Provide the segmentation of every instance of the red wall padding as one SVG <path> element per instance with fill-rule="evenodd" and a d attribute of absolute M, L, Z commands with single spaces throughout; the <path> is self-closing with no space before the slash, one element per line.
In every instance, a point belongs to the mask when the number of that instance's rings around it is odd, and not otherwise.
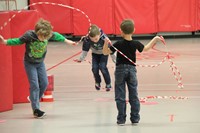
<path fill-rule="evenodd" d="M 134 0 L 130 0 L 126 1 L 122 0 L 115 0 L 114 6 L 115 4 L 114 16 L 115 22 L 114 20 L 115 30 L 115 34 L 120 34 L 120 28 L 119 26 L 123 19 L 128 18 L 133 19 L 135 23 L 135 32 L 136 34 L 145 33 L 153 33 L 157 32 L 157 24 L 156 17 L 155 4 L 156 6 L 155 0 L 147 0 L 144 2 L 145 1 Z"/>
<path fill-rule="evenodd" d="M 53 2 L 58 3 L 65 4 L 79 9 L 86 13 L 91 20 L 91 24 L 92 23 L 96 24 L 103 29 L 106 34 L 120 34 L 119 25 L 124 18 L 130 18 L 134 20 L 136 28 L 135 34 L 144 34 L 162 32 L 187 32 L 196 31 L 200 29 L 200 0 L 152 0 L 141 1 L 137 0 L 75 0 L 49 0 L 49 2 Z M 63 33 L 71 33 L 74 35 L 83 35 L 87 34 L 87 30 L 89 26 L 88 22 L 84 15 L 79 12 L 75 10 L 68 10 L 64 8 L 57 6 L 44 5 L 35 6 L 30 9 L 37 9 L 40 14 L 46 19 L 50 20 L 54 26 L 56 31 Z M 38 2 L 41 0 L 30 0 L 31 3 Z"/>
<path fill-rule="evenodd" d="M 197 2 L 197 19 L 196 30 L 200 30 L 200 0 L 197 0 L 196 4 Z"/>
<path fill-rule="evenodd" d="M 3 45 L 4 44 L 0 44 L 0 80 L 0 112 L 10 110 L 13 108 L 13 91 L 12 86 L 13 88 L 12 79 L 12 59 L 11 48 Z M 9 12 L 0 12 L 0 31 L 0 35 L 1 35 L 5 38 L 9 38 L 10 36 L 10 23 L 9 23 L 5 26 L 3 26 L 6 21 L 8 21 L 9 17 Z"/>
<path fill-rule="evenodd" d="M 12 66 L 13 74 L 13 103 L 20 103 L 27 102 L 27 96 L 29 96 L 29 85 L 25 71 L 24 66 L 23 60 L 25 49 L 25 45 L 20 45 L 18 46 L 12 46 L 12 60 L 13 68 Z M 30 11 L 24 11 L 20 13 L 18 13 L 15 11 L 11 11 L 10 14 L 10 19 L 12 15 L 16 14 L 16 17 L 12 19 L 11 24 L 10 22 L 11 32 L 11 36 L 12 38 L 19 37 L 24 34 L 27 30 L 34 30 L 34 27 L 36 23 L 39 19 L 39 16 L 37 11 L 32 10 Z"/>
<path fill-rule="evenodd" d="M 37 10 L 40 16 L 41 17 L 51 22 L 51 23 L 54 27 L 54 31 L 56 31 L 60 33 L 73 33 L 72 16 L 72 10 L 68 8 L 62 6 L 58 6 L 50 4 L 36 4 L 38 5 L 31 6 L 30 9 L 35 10 Z M 56 3 L 66 5 L 70 5 L 70 0 L 46 0 L 51 3 Z M 30 0 L 31 5 L 33 3 L 35 3 L 42 1 L 40 0 Z"/>
<path fill-rule="evenodd" d="M 196 9 L 197 5 L 196 0 L 157 0 L 158 19 L 158 23 L 159 27 L 158 26 L 159 32 L 164 32 L 168 31 L 170 32 L 183 31 L 195 31 L 196 29 Z"/>
<path fill-rule="evenodd" d="M 91 21 L 91 23 L 98 25 L 99 27 L 103 29 L 104 32 L 108 34 L 112 34 L 114 33 L 114 29 L 113 24 L 114 24 L 113 19 L 113 0 L 71 0 L 72 2 L 72 6 L 81 10 L 85 12 L 85 14 L 87 14 Z M 74 35 L 86 35 L 88 31 L 89 23 L 87 19 L 82 13 L 75 10 L 73 12 L 73 21 Z"/>
<path fill-rule="evenodd" d="M 23 63 L 23 59 L 25 50 L 25 45 L 17 46 L 5 46 L 1 44 L 0 45 L 0 77 L 0 112 L 12 109 L 13 102 L 14 103 L 18 103 L 27 102 L 27 97 L 29 94 L 29 85 L 25 71 Z M 19 37 L 23 34 L 28 30 L 34 29 L 35 24 L 39 19 L 38 12 L 36 11 L 30 11 L 26 10 L 28 11 L 23 11 L 19 13 L 16 11 L 4 12 L 0 12 L 0 35 L 2 35 L 5 39 Z M 12 18 L 10 22 L 9 21 L 10 18 Z M 12 16 L 15 15 L 15 17 Z"/>

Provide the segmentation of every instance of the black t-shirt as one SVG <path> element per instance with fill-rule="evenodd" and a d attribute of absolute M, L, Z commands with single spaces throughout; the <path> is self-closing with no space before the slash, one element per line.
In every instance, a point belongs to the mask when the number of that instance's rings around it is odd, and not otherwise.
<path fill-rule="evenodd" d="M 136 50 L 139 50 L 137 51 L 142 52 L 144 48 L 144 46 L 141 42 L 133 40 L 129 41 L 124 39 L 119 41 L 118 41 L 113 44 L 113 45 L 116 49 L 115 49 L 112 47 L 110 47 L 110 50 L 114 53 L 116 50 L 117 49 L 123 53 L 125 55 L 135 63 L 136 63 Z M 116 65 L 125 64 L 135 65 L 132 63 L 121 54 L 117 51 Z"/>

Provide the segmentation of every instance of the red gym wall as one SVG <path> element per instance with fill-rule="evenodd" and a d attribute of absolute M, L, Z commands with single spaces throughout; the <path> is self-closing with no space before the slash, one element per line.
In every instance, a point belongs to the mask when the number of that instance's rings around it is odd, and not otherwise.
<path fill-rule="evenodd" d="M 160 32 L 185 32 L 198 31 L 200 27 L 200 14 L 198 13 L 200 10 L 200 0 L 152 0 L 147 0 L 143 1 L 133 0 L 87 0 L 82 1 L 80 0 L 47 0 L 47 1 L 55 3 L 71 6 L 79 9 L 85 12 L 91 20 L 91 22 L 96 24 L 103 29 L 106 34 L 112 34 L 116 35 L 120 34 L 119 25 L 124 18 L 132 18 L 135 22 L 136 30 L 135 34 L 148 34 Z M 77 35 L 86 35 L 89 24 L 88 21 L 83 14 L 75 10 L 72 10 L 68 8 L 50 5 L 41 5 L 31 6 L 31 10 L 38 10 L 38 13 L 43 17 L 51 21 L 54 26 L 54 30 L 61 33 Z M 41 0 L 30 0 L 30 4 L 39 2 Z"/>
<path fill-rule="evenodd" d="M 12 46 L 12 63 L 13 85 L 13 103 L 18 103 L 27 102 L 27 97 L 29 94 L 29 86 L 25 71 L 24 66 L 23 60 L 25 49 L 25 45 L 21 45 L 19 46 Z M 12 20 L 10 24 L 11 34 L 10 34 L 12 38 L 20 37 L 23 34 L 28 30 L 34 30 L 35 23 L 38 21 L 39 17 L 37 11 L 25 11 L 21 13 L 16 15 L 16 17 Z M 10 17 L 16 14 L 18 12 L 14 11 L 11 11 L 10 13 L 9 11 Z M 24 19 L 25 17 L 26 19 L 26 20 Z"/>
<path fill-rule="evenodd" d="M 119 25 L 124 18 L 132 18 L 135 22 L 136 30 L 135 34 L 148 34 L 160 32 L 194 32 L 200 30 L 200 0 L 177 0 L 147 0 L 143 1 L 133 0 L 46 0 L 46 1 L 70 6 L 82 10 L 91 19 L 91 23 L 96 24 L 103 29 L 106 34 L 111 34 L 116 35 L 120 34 Z M 66 34 L 79 35 L 86 35 L 89 25 L 88 21 L 82 13 L 71 9 L 59 6 L 47 4 L 40 5 L 35 5 L 30 7 L 30 11 L 24 10 L 18 14 L 17 11 L 4 12 L 0 12 L 0 35 L 3 35 L 6 39 L 12 37 L 19 37 L 27 30 L 34 29 L 35 22 L 41 17 L 50 21 L 54 27 L 55 31 Z M 20 103 L 27 102 L 26 98 L 29 94 L 29 87 L 23 64 L 24 45 L 11 47 L 9 46 L 0 45 L 0 108 L 0 112 L 12 109 L 13 103 Z M 39 2 L 42 0 L 30 0 L 30 4 Z M 8 20 L 12 17 L 13 13 L 17 15 L 9 23 Z M 5 25 L 6 21 L 8 25 Z"/>
<path fill-rule="evenodd" d="M 23 64 L 23 58 L 25 49 L 24 45 L 18 46 L 5 46 L 1 44 L 0 45 L 0 77 L 0 112 L 12 109 L 14 103 L 20 103 L 27 102 L 27 97 L 29 94 L 29 86 L 27 78 L 25 72 Z M 0 12 L 0 29 L 1 27 L 0 33 L 5 39 L 9 38 L 13 38 L 21 36 L 24 32 L 28 30 L 33 29 L 35 24 L 38 20 L 39 19 L 38 12 L 36 11 L 24 11 L 20 13 L 17 13 L 17 11 L 11 11 L 9 12 Z M 7 21 L 14 15 L 17 15 L 9 22 Z"/>
<path fill-rule="evenodd" d="M 6 46 L 0 44 L 0 79 L 0 112 L 12 109 L 13 101 L 13 88 L 12 75 L 13 77 L 12 70 L 12 51 L 10 47 L 6 47 Z M 6 38 L 10 37 L 10 26 L 8 22 L 8 25 L 2 30 L 0 30 L 0 35 L 4 36 Z M 1 14 L 0 12 L 0 25 L 3 26 L 4 22 L 6 22 L 9 18 L 10 17 L 8 13 L 6 13 L 2 12 Z"/>

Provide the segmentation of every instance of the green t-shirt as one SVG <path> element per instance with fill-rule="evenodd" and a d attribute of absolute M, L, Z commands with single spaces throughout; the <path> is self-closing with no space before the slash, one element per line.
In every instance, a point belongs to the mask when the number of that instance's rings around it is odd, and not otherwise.
<path fill-rule="evenodd" d="M 45 41 L 40 41 L 37 36 L 35 32 L 33 30 L 29 30 L 31 31 L 28 31 L 23 35 L 19 38 L 8 39 L 6 44 L 11 46 L 25 44 L 25 49 L 26 47 L 25 53 L 24 60 L 29 62 L 32 63 L 39 63 L 43 61 L 44 61 L 45 56 L 46 56 L 48 40 Z M 63 42 L 65 41 L 65 37 L 60 34 L 56 32 L 53 32 L 53 34 L 51 38 L 49 40 Z"/>

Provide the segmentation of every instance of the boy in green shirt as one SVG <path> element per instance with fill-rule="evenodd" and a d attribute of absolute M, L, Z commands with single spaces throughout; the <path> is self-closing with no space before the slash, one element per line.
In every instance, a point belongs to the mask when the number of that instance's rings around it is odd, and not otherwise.
<path fill-rule="evenodd" d="M 40 110 L 40 104 L 39 102 L 44 93 L 46 89 L 48 84 L 48 80 L 45 66 L 44 61 L 46 55 L 47 49 L 48 40 L 50 40 L 50 39 L 54 41 L 65 42 L 68 44 L 73 45 L 76 43 L 72 41 L 65 38 L 65 37 L 58 33 L 52 31 L 52 25 L 48 21 L 41 19 L 36 23 L 35 28 L 35 30 L 30 30 L 28 31 L 20 37 L 18 38 L 4 39 L 0 34 L 0 42 L 9 46 L 13 46 L 18 45 L 25 44 L 24 64 L 26 72 L 30 86 L 30 100 L 33 111 L 33 114 L 35 118 L 42 118 L 45 116 L 45 112 Z"/>

